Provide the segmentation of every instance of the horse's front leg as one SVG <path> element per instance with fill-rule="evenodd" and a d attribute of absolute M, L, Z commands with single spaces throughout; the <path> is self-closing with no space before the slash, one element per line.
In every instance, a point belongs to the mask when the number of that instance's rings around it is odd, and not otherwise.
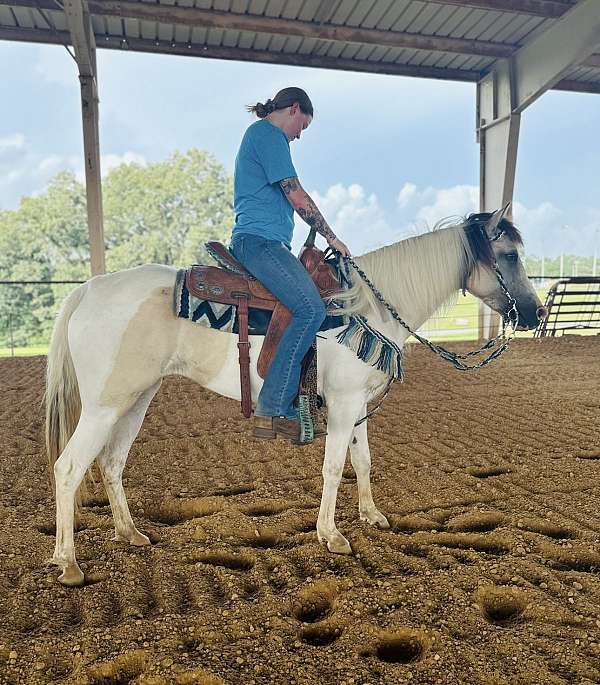
<path fill-rule="evenodd" d="M 328 550 L 335 553 L 351 554 L 352 550 L 348 541 L 337 529 L 335 522 L 335 511 L 338 487 L 340 482 L 351 435 L 360 410 L 364 403 L 364 396 L 358 396 L 343 397 L 327 397 L 328 410 L 327 439 L 326 437 L 325 455 L 322 472 L 324 481 L 320 509 L 317 524 L 317 534 L 320 542 L 327 542 Z"/>
<path fill-rule="evenodd" d="M 387 530 L 390 526 L 386 517 L 378 511 L 373 500 L 371 489 L 370 476 L 371 461 L 367 430 L 367 421 L 355 427 L 350 444 L 351 462 L 357 477 L 360 519 L 372 525 L 376 525 Z M 361 418 L 366 414 L 367 408 L 366 403 L 361 410 Z"/>

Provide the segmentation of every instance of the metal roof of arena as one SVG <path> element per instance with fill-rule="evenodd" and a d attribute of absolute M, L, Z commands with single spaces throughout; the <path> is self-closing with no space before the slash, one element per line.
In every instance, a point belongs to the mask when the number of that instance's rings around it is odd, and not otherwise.
<path fill-rule="evenodd" d="M 559 21 L 562 15 L 577 4 L 577 0 L 166 0 L 87 0 L 97 47 L 102 48 L 359 71 L 476 82 L 491 68 L 497 59 L 509 57 L 521 47 Z M 71 40 L 65 13 L 60 0 L 0 0 L 0 39 L 69 45 Z M 600 54 L 594 54 L 582 63 L 571 68 L 553 88 L 600 94 Z"/>

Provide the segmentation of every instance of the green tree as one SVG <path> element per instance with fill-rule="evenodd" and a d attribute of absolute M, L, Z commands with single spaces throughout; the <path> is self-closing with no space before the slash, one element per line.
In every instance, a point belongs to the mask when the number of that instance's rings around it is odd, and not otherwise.
<path fill-rule="evenodd" d="M 227 241 L 233 224 L 232 180 L 217 161 L 206 152 L 193 149 L 184 154 L 175 153 L 165 161 L 143 166 L 136 164 L 123 165 L 108 173 L 103 184 L 105 239 L 107 250 L 107 270 L 114 271 L 146 263 L 184 265 L 208 260 L 203 243 L 212 239 Z M 17 210 L 0 212 L 0 280 L 86 280 L 89 276 L 89 251 L 85 191 L 72 172 L 60 172 L 50 183 L 46 191 L 38 196 L 23 198 Z M 23 345 L 48 340 L 57 308 L 71 286 L 32 285 L 0 287 L 0 347 L 8 344 Z"/>
<path fill-rule="evenodd" d="M 23 198 L 18 209 L 0 213 L 0 276 L 2 280 L 35 280 L 82 279 L 87 278 L 89 255 L 84 191 L 71 172 L 64 172 L 57 175 L 50 183 L 46 192 L 40 196 Z M 3 286 L 0 295 L 0 311 L 4 316 L 7 327 L 10 322 L 14 344 L 24 344 L 47 339 L 53 325 L 55 297 L 54 287 L 50 285 L 26 285 L 22 286 Z"/>
<path fill-rule="evenodd" d="M 168 160 L 146 166 L 135 164 L 121 165 L 107 176 L 104 186 L 105 235 L 107 247 L 107 268 L 112 271 L 146 263 L 186 265 L 207 260 L 204 242 L 212 239 L 227 240 L 233 225 L 232 180 L 226 175 L 222 166 L 206 152 L 193 149 L 184 154 L 175 153 Z"/>

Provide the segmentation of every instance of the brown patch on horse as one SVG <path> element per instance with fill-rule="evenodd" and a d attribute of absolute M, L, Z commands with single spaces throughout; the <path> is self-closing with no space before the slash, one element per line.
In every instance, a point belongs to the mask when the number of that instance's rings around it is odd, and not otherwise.
<path fill-rule="evenodd" d="M 195 381 L 206 385 L 218 374 L 227 362 L 229 348 L 222 333 L 199 325 L 190 325 L 189 321 L 175 317 L 172 310 L 172 288 L 161 286 L 150 291 L 135 314 L 131 318 L 123 334 L 113 367 L 103 389 L 100 401 L 103 405 L 113 407 L 122 415 L 130 409 L 144 391 L 151 387 L 162 377 L 171 373 L 181 373 Z M 174 368 L 167 362 L 181 360 Z"/>

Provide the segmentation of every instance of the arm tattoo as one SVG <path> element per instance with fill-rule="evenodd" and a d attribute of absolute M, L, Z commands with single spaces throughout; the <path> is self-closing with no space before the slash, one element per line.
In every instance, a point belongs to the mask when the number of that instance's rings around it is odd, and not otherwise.
<path fill-rule="evenodd" d="M 300 185 L 297 177 L 289 177 L 291 178 L 282 179 L 279 184 L 285 195 L 289 195 L 290 193 L 299 189 Z"/>
<path fill-rule="evenodd" d="M 309 195 L 305 193 L 306 202 L 306 206 L 297 208 L 296 210 L 302 219 L 313 228 L 315 228 L 329 243 L 337 238 Z M 293 192 L 302 189 L 297 177 L 292 177 L 280 180 L 279 184 L 285 195 L 288 196 Z"/>
<path fill-rule="evenodd" d="M 334 233 L 311 198 L 306 194 L 306 206 L 298 208 L 297 212 L 306 223 L 317 230 L 329 243 L 337 239 Z"/>

